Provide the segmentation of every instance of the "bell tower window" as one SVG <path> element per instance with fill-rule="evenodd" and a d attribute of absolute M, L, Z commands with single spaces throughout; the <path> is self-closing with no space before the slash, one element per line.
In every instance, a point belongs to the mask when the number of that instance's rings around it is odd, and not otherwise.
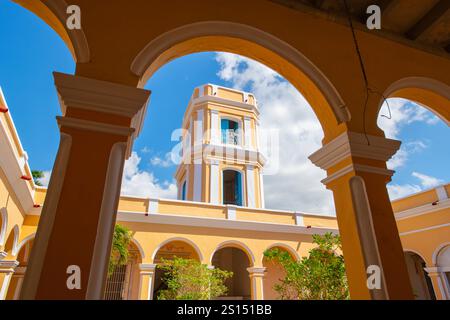
<path fill-rule="evenodd" d="M 237 171 L 233 170 L 223 170 L 223 202 L 225 204 L 230 204 L 235 205 L 242 206 L 242 182 L 241 173 Z"/>
<path fill-rule="evenodd" d="M 185 180 L 182 185 L 181 196 L 181 200 L 186 200 L 186 195 L 187 197 L 186 193 L 187 185 Z"/>
<path fill-rule="evenodd" d="M 238 145 L 240 144 L 239 123 L 235 121 L 227 119 L 221 119 L 221 128 L 222 140 L 222 144 L 234 145 Z"/>

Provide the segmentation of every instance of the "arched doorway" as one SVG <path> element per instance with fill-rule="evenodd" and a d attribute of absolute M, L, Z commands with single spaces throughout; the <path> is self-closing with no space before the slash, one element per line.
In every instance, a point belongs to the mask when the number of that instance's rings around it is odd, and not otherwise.
<path fill-rule="evenodd" d="M 431 280 L 427 273 L 424 269 L 426 265 L 425 261 L 416 253 L 407 251 L 404 254 L 409 277 L 413 291 L 414 296 L 416 300 L 434 300 L 436 299 Z"/>
<path fill-rule="evenodd" d="M 247 270 L 251 265 L 251 262 L 247 253 L 242 249 L 236 246 L 227 246 L 216 251 L 213 256 L 211 262 L 212 266 L 228 271 L 232 271 L 234 275 L 225 281 L 228 290 L 226 296 L 221 297 L 218 299 L 230 299 L 247 300 L 251 299 L 251 291 L 249 274 Z"/>
<path fill-rule="evenodd" d="M 266 269 L 265 275 L 263 280 L 264 296 L 264 300 L 272 300 L 281 299 L 280 294 L 275 290 L 275 286 L 283 280 L 286 275 L 285 271 L 281 264 L 277 261 L 269 260 L 265 257 L 263 259 L 263 265 Z M 295 262 L 298 258 L 292 251 L 285 248 L 281 246 L 273 246 L 267 250 L 276 249 L 288 253 Z M 293 299 L 296 297 L 288 297 Z"/>
<path fill-rule="evenodd" d="M 107 300 L 137 300 L 139 296 L 139 265 L 142 261 L 142 257 L 137 245 L 133 242 L 131 242 L 128 247 L 128 260 L 126 264 L 116 266 L 113 272 L 108 276 L 105 288 L 104 299 Z"/>
<path fill-rule="evenodd" d="M 168 260 L 172 259 L 176 257 L 186 259 L 191 259 L 201 261 L 200 254 L 196 248 L 192 245 L 186 241 L 180 240 L 172 240 L 162 245 L 155 254 L 153 260 L 155 265 L 160 265 L 164 260 Z M 157 267 L 155 271 L 153 290 L 153 299 L 157 300 L 160 291 L 167 289 L 167 285 L 164 281 L 164 271 Z"/>

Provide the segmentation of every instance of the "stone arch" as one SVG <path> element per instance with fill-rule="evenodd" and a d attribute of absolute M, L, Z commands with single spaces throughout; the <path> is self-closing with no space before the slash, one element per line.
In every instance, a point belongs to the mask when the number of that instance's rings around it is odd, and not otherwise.
<path fill-rule="evenodd" d="M 287 43 L 270 34 L 256 28 L 239 23 L 220 21 L 204 21 L 190 24 L 170 30 L 151 41 L 140 51 L 131 64 L 131 71 L 140 78 L 138 86 L 142 88 L 155 71 L 168 62 L 179 57 L 193 53 L 205 51 L 221 51 L 240 54 L 260 62 L 277 71 L 291 83 L 308 100 L 320 122 L 325 133 L 325 141 L 330 133 L 330 139 L 346 129 L 339 125 L 350 120 L 350 114 L 337 90 L 323 73 L 306 57 Z"/>
<path fill-rule="evenodd" d="M 138 250 L 141 257 L 141 259 L 142 261 L 145 257 L 145 252 L 142 246 L 135 238 L 131 238 L 131 242 Z"/>
<path fill-rule="evenodd" d="M 263 290 L 265 299 L 271 300 L 280 299 L 279 295 L 274 288 L 275 285 L 280 283 L 281 280 L 285 278 L 286 274 L 284 269 L 281 264 L 276 261 L 272 261 L 265 258 L 263 253 L 261 260 L 261 264 L 265 269 L 265 275 L 263 279 Z M 295 261 L 299 261 L 301 258 L 296 251 L 289 246 L 283 243 L 275 243 L 268 246 L 264 251 L 269 250 L 274 248 L 278 248 L 288 253 Z"/>
<path fill-rule="evenodd" d="M 90 52 L 88 42 L 83 28 L 71 30 L 67 28 L 66 22 L 68 15 L 66 11 L 69 4 L 64 0 L 48 0 L 44 1 L 26 0 L 12 0 L 33 13 L 41 19 L 57 33 L 65 43 L 69 49 L 74 59 L 78 63 L 85 63 L 90 61 Z"/>
<path fill-rule="evenodd" d="M 404 250 L 404 255 L 411 286 L 416 299 L 425 300 L 436 299 L 434 292 L 432 283 L 431 279 L 428 274 L 425 270 L 426 265 L 426 261 L 423 256 L 414 250 Z"/>
<path fill-rule="evenodd" d="M 103 299 L 108 300 L 137 300 L 139 296 L 140 276 L 140 272 L 139 265 L 143 262 L 144 252 L 141 245 L 136 239 L 132 238 L 128 246 L 128 258 L 126 264 L 116 266 L 111 274 L 109 274 L 105 286 Z"/>
<path fill-rule="evenodd" d="M 8 222 L 8 218 L 7 209 L 5 208 L 1 208 L 0 211 L 0 246 L 2 246 L 5 244 L 6 238 L 6 234 Z"/>
<path fill-rule="evenodd" d="M 232 272 L 232 276 L 230 278 L 226 279 L 224 283 L 227 288 L 226 296 L 230 299 L 248 299 L 255 298 L 255 293 L 253 288 L 252 290 L 252 280 L 250 277 L 250 271 L 256 262 L 253 258 L 253 254 L 246 245 L 238 241 L 230 240 L 221 243 L 216 249 L 211 256 L 210 266 L 231 272 Z"/>
<path fill-rule="evenodd" d="M 13 256 L 17 255 L 18 249 L 20 231 L 19 226 L 16 224 L 11 230 L 6 240 L 5 245 L 5 251 L 10 253 Z"/>
<path fill-rule="evenodd" d="M 432 260 L 433 266 L 437 266 L 438 261 L 438 257 L 441 252 L 447 247 L 450 246 L 450 242 L 444 242 L 437 247 L 433 253 L 432 258 Z"/>
<path fill-rule="evenodd" d="M 436 264 L 438 267 L 449 268 L 450 268 L 450 245 L 448 245 L 443 247 L 439 250 L 439 251 L 436 257 Z"/>
<path fill-rule="evenodd" d="M 448 125 L 450 125 L 450 87 L 443 83 L 433 79 L 422 77 L 408 77 L 399 80 L 391 84 L 384 93 L 384 97 L 389 98 L 402 98 L 413 101 L 434 113 Z M 379 107 L 380 108 L 384 101 L 382 97 Z"/>
<path fill-rule="evenodd" d="M 152 261 L 154 262 L 157 255 L 161 248 L 162 248 L 166 245 L 172 242 L 182 242 L 186 243 L 192 247 L 196 253 L 198 258 L 200 262 L 203 261 L 203 257 L 202 253 L 200 249 L 192 240 L 182 237 L 174 237 L 166 240 L 159 244 L 157 248 L 154 251 L 152 255 Z"/>
<path fill-rule="evenodd" d="M 11 277 L 6 296 L 7 300 L 18 300 L 21 291 L 22 285 L 27 268 L 30 255 L 32 250 L 35 233 L 29 235 L 20 241 L 17 245 L 15 258 L 18 263 L 18 265 L 15 269 Z"/>
<path fill-rule="evenodd" d="M 241 242 L 236 240 L 229 240 L 221 243 L 215 248 L 211 254 L 209 261 L 210 264 L 212 264 L 212 260 L 214 256 L 215 253 L 221 249 L 228 247 L 234 247 L 239 249 L 243 251 L 247 256 L 252 266 L 255 265 L 256 260 L 255 259 L 254 255 L 248 246 Z"/>
<path fill-rule="evenodd" d="M 17 252 L 21 252 L 20 251 L 24 245 L 26 245 L 27 242 L 34 239 L 36 234 L 37 233 L 33 233 L 29 235 L 20 241 L 20 242 L 17 247 Z"/>
<path fill-rule="evenodd" d="M 288 245 L 283 243 L 276 243 L 269 245 L 264 251 L 264 252 L 273 248 L 279 247 L 279 248 L 283 249 L 289 253 L 294 260 L 299 261 L 301 258 L 297 251 Z M 261 264 L 263 263 L 264 257 L 264 253 L 261 258 Z"/>

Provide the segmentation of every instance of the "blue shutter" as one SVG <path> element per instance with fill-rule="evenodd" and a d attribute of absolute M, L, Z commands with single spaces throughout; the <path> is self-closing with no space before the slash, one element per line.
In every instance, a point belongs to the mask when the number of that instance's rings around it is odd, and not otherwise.
<path fill-rule="evenodd" d="M 182 186 L 182 200 L 186 200 L 186 181 L 185 181 Z"/>
<path fill-rule="evenodd" d="M 229 121 L 226 119 L 221 119 L 221 126 L 222 142 L 224 145 L 227 141 L 227 132 L 229 128 Z"/>
<path fill-rule="evenodd" d="M 236 178 L 235 191 L 236 203 L 238 206 L 242 206 L 242 190 L 241 185 L 242 187 L 241 177 L 241 173 L 237 172 L 236 173 Z"/>

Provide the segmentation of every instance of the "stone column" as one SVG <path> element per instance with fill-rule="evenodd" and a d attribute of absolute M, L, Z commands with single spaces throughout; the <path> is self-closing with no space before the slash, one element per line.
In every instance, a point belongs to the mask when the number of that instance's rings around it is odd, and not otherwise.
<path fill-rule="evenodd" d="M 124 160 L 130 155 L 133 141 L 139 132 L 144 117 L 149 96 L 149 92 L 145 90 L 82 77 L 55 73 L 55 82 L 64 116 L 56 118 L 61 132 L 60 146 L 53 170 L 23 285 L 21 295 L 21 299 L 102 299 L 107 275 L 107 268 L 120 191 Z"/>
<path fill-rule="evenodd" d="M 347 275 L 352 299 L 413 299 L 412 290 L 409 280 L 399 235 L 386 186 L 394 172 L 386 168 L 386 161 L 390 159 L 400 147 L 399 141 L 351 132 L 345 132 L 310 156 L 311 161 L 318 166 L 327 171 L 328 177 L 322 181 L 328 189 L 333 190 L 336 212 L 346 265 Z M 368 282 L 369 276 L 371 285 L 369 290 Z"/>
<path fill-rule="evenodd" d="M 251 299 L 254 300 L 264 300 L 264 296 L 263 281 L 265 274 L 266 268 L 264 267 L 250 267 L 246 269 L 249 273 L 249 275 L 251 283 Z"/>
<path fill-rule="evenodd" d="M 220 187 L 219 189 L 220 177 L 219 162 L 216 160 L 211 160 L 210 163 L 210 190 L 209 195 L 210 199 L 210 203 L 215 204 L 219 204 L 220 195 L 219 193 Z"/>
<path fill-rule="evenodd" d="M 140 273 L 139 301 L 140 300 L 153 300 L 153 295 L 155 276 L 156 264 L 153 264 L 143 263 L 139 265 Z"/>
<path fill-rule="evenodd" d="M 19 265 L 18 261 L 14 260 L 0 260 L 0 300 L 5 300 L 8 290 L 11 279 L 16 267 Z"/>
<path fill-rule="evenodd" d="M 250 165 L 246 165 L 246 171 L 245 178 L 246 176 L 247 200 L 246 205 L 251 208 L 252 208 L 256 207 L 256 203 L 255 186 L 255 175 L 254 166 Z"/>

